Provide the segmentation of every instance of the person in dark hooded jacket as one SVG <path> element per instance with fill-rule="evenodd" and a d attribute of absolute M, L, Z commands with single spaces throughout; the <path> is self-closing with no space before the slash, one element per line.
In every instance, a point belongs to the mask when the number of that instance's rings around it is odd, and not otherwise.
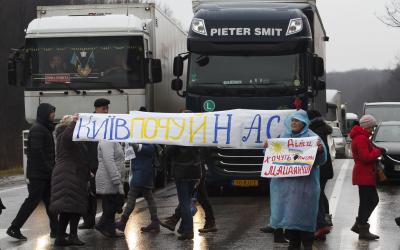
<path fill-rule="evenodd" d="M 78 237 L 77 230 L 80 217 L 86 214 L 88 203 L 86 192 L 89 179 L 89 161 L 87 157 L 88 151 L 86 144 L 82 142 L 73 142 L 73 133 L 78 115 L 72 116 L 65 116 L 57 127 L 56 132 L 57 145 L 56 150 L 56 164 L 52 175 L 51 188 L 51 199 L 50 210 L 54 213 L 59 214 L 59 225 L 54 245 L 58 246 L 75 245 L 80 246 L 84 244 Z M 65 231 L 69 223 L 70 229 L 69 239 L 65 238 Z"/>
<path fill-rule="evenodd" d="M 20 231 L 20 229 L 41 201 L 44 202 L 48 216 L 50 220 L 51 237 L 55 237 L 57 229 L 57 216 L 49 210 L 50 196 L 50 187 L 51 177 L 55 161 L 55 148 L 53 135 L 55 114 L 55 107 L 47 103 L 42 103 L 38 106 L 37 113 L 37 119 L 29 131 L 27 145 L 27 171 L 26 173 L 28 181 L 28 196 L 22 204 L 16 217 L 12 222 L 10 227 L 8 228 L 7 233 L 10 236 L 22 240 L 28 240 Z"/>
<path fill-rule="evenodd" d="M 330 218 L 329 209 L 329 203 L 325 193 L 325 187 L 328 180 L 333 178 L 333 169 L 332 160 L 329 151 L 328 141 L 327 136 L 333 133 L 332 127 L 327 124 L 323 119 L 321 114 L 315 110 L 308 110 L 307 114 L 310 120 L 309 128 L 319 136 L 323 141 L 327 151 L 327 162 L 320 167 L 320 197 L 318 213 L 317 220 L 317 225 L 315 235 L 317 239 L 325 239 L 325 234 L 330 232 L 331 221 L 328 222 L 325 218 Z"/>

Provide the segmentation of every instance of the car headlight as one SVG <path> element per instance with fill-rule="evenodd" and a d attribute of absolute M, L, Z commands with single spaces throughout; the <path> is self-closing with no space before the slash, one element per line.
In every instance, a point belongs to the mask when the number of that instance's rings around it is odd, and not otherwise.
<path fill-rule="evenodd" d="M 292 35 L 297 33 L 301 31 L 302 31 L 303 27 L 303 20 L 300 18 L 294 18 L 296 19 L 292 19 L 289 21 L 289 25 L 286 34 L 286 36 Z"/>
<path fill-rule="evenodd" d="M 205 24 L 205 21 L 202 19 L 194 18 L 191 25 L 192 31 L 194 31 L 194 32 L 202 35 L 207 36 L 207 32 Z"/>

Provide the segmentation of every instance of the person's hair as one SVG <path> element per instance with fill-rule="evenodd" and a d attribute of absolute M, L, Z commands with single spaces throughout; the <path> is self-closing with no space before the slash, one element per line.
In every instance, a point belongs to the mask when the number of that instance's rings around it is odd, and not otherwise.
<path fill-rule="evenodd" d="M 73 116 L 71 115 L 65 115 L 60 121 L 59 125 L 62 126 L 68 126 L 73 120 Z"/>
<path fill-rule="evenodd" d="M 147 111 L 146 107 L 142 106 L 140 106 L 139 109 L 139 111 Z"/>

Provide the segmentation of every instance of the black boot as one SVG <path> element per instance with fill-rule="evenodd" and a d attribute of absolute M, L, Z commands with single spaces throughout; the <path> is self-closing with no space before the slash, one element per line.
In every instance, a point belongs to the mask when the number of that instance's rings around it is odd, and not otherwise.
<path fill-rule="evenodd" d="M 159 222 L 161 226 L 162 226 L 172 231 L 175 231 L 176 224 L 177 224 L 179 220 L 180 219 L 173 215 L 169 217 L 168 217 L 163 220 L 162 220 Z"/>
<path fill-rule="evenodd" d="M 160 225 L 159 220 L 155 220 L 151 222 L 148 226 L 144 227 L 141 228 L 142 233 L 143 232 L 147 232 L 158 233 L 160 232 Z"/>
<path fill-rule="evenodd" d="M 275 229 L 268 225 L 266 227 L 260 228 L 260 231 L 264 233 L 274 233 Z"/>
<path fill-rule="evenodd" d="M 69 240 L 64 237 L 64 235 L 57 235 L 54 242 L 54 246 L 71 246 L 72 244 Z"/>
<path fill-rule="evenodd" d="M 371 240 L 375 240 L 379 239 L 379 236 L 371 233 L 369 231 L 370 226 L 367 222 L 367 224 L 361 224 L 358 226 L 359 230 L 359 239 Z"/>
<path fill-rule="evenodd" d="M 178 240 L 192 240 L 194 237 L 194 233 L 185 233 L 181 234 L 178 238 Z"/>
<path fill-rule="evenodd" d="M 28 239 L 21 233 L 20 229 L 16 228 L 12 226 L 11 226 L 7 229 L 6 233 L 10 236 L 17 239 L 26 241 Z"/>
<path fill-rule="evenodd" d="M 352 231 L 356 233 L 359 234 L 359 225 L 360 223 L 358 217 L 356 217 L 356 220 L 354 224 L 351 228 L 351 232 Z"/>
<path fill-rule="evenodd" d="M 279 228 L 281 229 L 275 229 L 274 234 L 274 243 L 289 243 L 289 242 L 284 236 L 283 229 Z"/>
<path fill-rule="evenodd" d="M 201 233 L 216 232 L 217 230 L 215 222 L 215 220 L 206 220 L 205 224 L 203 228 L 198 230 Z"/>
<path fill-rule="evenodd" d="M 77 235 L 70 234 L 69 239 L 68 239 L 71 244 L 71 245 L 78 246 L 83 246 L 85 243 L 81 241 L 80 240 Z"/>

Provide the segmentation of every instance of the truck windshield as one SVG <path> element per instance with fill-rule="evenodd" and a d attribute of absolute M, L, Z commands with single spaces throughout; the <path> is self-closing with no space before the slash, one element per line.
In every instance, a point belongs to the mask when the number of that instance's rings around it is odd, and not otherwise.
<path fill-rule="evenodd" d="M 144 88 L 144 62 L 143 37 L 68 37 L 66 38 L 51 38 L 31 39 L 27 40 L 26 52 L 27 62 L 26 80 L 28 89 L 65 89 L 69 88 L 84 89 L 97 89 L 113 87 L 116 88 Z"/>
<path fill-rule="evenodd" d="M 366 106 L 365 109 L 365 114 L 369 114 L 373 116 L 378 122 L 387 121 L 400 121 L 400 104 L 399 106 L 387 105 L 381 105 L 377 106 Z"/>
<path fill-rule="evenodd" d="M 267 88 L 274 86 L 291 87 L 295 89 L 302 88 L 304 86 L 300 63 L 301 65 L 300 54 L 291 55 L 269 56 L 222 56 L 200 55 L 193 52 L 190 57 L 189 87 L 199 87 L 209 85 L 220 85 L 225 88 L 231 88 L 238 85 L 247 85 L 262 88 Z"/>

